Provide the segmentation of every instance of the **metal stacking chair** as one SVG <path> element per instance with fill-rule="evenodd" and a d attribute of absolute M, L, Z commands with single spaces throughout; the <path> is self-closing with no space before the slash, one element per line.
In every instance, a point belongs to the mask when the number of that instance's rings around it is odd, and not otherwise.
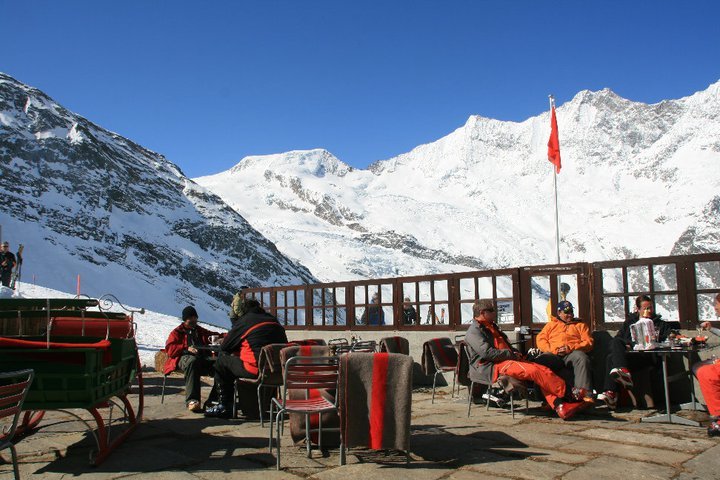
<path fill-rule="evenodd" d="M 270 408 L 269 448 L 272 453 L 273 441 L 273 409 L 277 406 L 276 423 L 276 429 L 277 469 L 280 470 L 280 439 L 282 418 L 287 413 L 299 413 L 305 415 L 305 427 L 307 454 L 309 459 L 311 456 L 310 415 L 317 414 L 319 418 L 318 433 L 318 447 L 322 449 L 322 412 L 337 411 L 337 399 L 331 401 L 321 395 L 311 395 L 311 390 L 319 390 L 324 389 L 337 391 L 339 362 L 337 356 L 328 357 L 314 356 L 296 356 L 289 359 L 285 365 L 283 377 L 284 379 L 281 399 L 272 398 Z M 304 399 L 292 399 L 288 393 L 293 390 L 305 391 Z"/>
<path fill-rule="evenodd" d="M 163 373 L 163 379 L 161 389 L 161 404 L 164 404 L 164 399 L 167 379 L 168 377 L 169 376 L 176 373 L 180 374 L 184 373 L 180 370 L 176 368 L 173 372 L 167 373 Z M 165 349 L 162 349 L 156 353 L 156 356 L 162 354 L 167 355 Z"/>
<path fill-rule="evenodd" d="M 34 376 L 34 371 L 30 369 L 4 373 L 0 373 L 0 418 L 5 418 L 12 417 L 11 425 L 7 432 L 0 435 L 0 451 L 9 448 L 11 452 L 12 461 L 14 476 L 16 480 L 20 479 L 16 449 L 14 445 L 13 440 L 17 427 L 23 404 L 32 383 Z"/>
<path fill-rule="evenodd" d="M 377 348 L 377 343 L 373 339 L 368 341 L 359 341 L 354 343 L 351 347 L 351 352 L 356 352 L 375 353 Z"/>
<path fill-rule="evenodd" d="M 340 413 L 341 439 L 340 464 L 344 465 L 346 448 L 359 447 L 381 450 L 396 449 L 405 452 L 406 466 L 410 460 L 409 450 L 411 421 L 413 362 L 411 356 L 395 353 L 354 353 L 340 358 L 340 377 L 338 395 L 338 402 Z"/>
<path fill-rule="evenodd" d="M 284 366 L 290 358 L 298 356 L 318 356 L 325 357 L 330 356 L 330 347 L 321 345 L 296 345 L 290 344 L 279 351 L 280 366 Z"/>
<path fill-rule="evenodd" d="M 331 346 L 331 348 L 334 348 L 335 355 L 339 355 L 351 352 L 353 350 L 352 349 L 351 345 L 347 344 L 337 344 L 339 345 Z"/>
<path fill-rule="evenodd" d="M 296 340 L 289 343 L 292 343 L 298 345 L 323 346 L 327 345 L 327 343 L 324 339 L 318 338 L 314 338 L 316 339 L 308 339 Z"/>
<path fill-rule="evenodd" d="M 452 341 L 447 337 L 442 337 L 429 340 L 423 344 L 423 369 L 427 375 L 433 374 L 433 384 L 432 399 L 431 403 L 434 403 L 437 377 L 444 372 L 453 372 L 453 381 L 451 394 L 454 398 L 456 376 L 457 372 L 458 354 Z M 434 372 L 429 369 L 434 366 Z"/>
<path fill-rule="evenodd" d="M 512 418 L 514 418 L 514 405 L 516 393 L 520 398 L 525 397 L 525 402 L 526 414 L 529 410 L 529 406 L 527 386 L 524 382 L 505 375 L 499 375 L 497 381 L 487 386 L 486 410 L 489 410 L 491 400 L 491 388 L 500 388 L 511 396 L 509 401 Z M 470 417 L 470 413 L 473 400 L 473 393 L 475 382 L 466 377 L 467 370 L 460 368 L 461 373 L 458 378 L 458 382 L 468 384 L 468 417 Z M 461 345 L 460 358 L 457 363 L 460 365 L 467 364 L 469 358 L 471 358 L 468 345 L 463 342 Z"/>
<path fill-rule="evenodd" d="M 328 344 L 330 351 L 332 355 L 340 355 L 349 352 L 351 348 L 349 341 L 345 338 L 337 338 L 329 340 Z"/>
<path fill-rule="evenodd" d="M 409 341 L 404 337 L 395 336 L 391 337 L 385 337 L 380 340 L 380 352 L 397 353 L 409 355 Z"/>
<path fill-rule="evenodd" d="M 282 374 L 282 365 L 280 359 L 280 351 L 291 344 L 286 343 L 264 345 L 260 352 L 260 357 L 258 361 L 258 368 L 259 372 L 257 378 L 244 378 L 240 377 L 236 379 L 234 391 L 233 412 L 233 418 L 237 418 L 237 408 L 239 396 L 238 388 L 241 383 L 255 385 L 257 389 L 258 408 L 261 426 L 264 427 L 264 415 L 262 401 L 262 389 L 275 389 L 281 387 L 283 379 Z"/>

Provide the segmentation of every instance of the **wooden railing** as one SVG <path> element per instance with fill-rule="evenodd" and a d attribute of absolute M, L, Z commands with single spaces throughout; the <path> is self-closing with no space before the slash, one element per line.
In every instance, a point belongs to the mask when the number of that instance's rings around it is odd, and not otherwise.
<path fill-rule="evenodd" d="M 684 329 L 693 329 L 699 321 L 716 319 L 712 307 L 714 297 L 720 290 L 720 253 L 702 254 L 584 263 L 517 267 L 505 269 L 289 286 L 250 288 L 243 290 L 243 294 L 257 299 L 289 329 L 328 330 L 465 330 L 472 319 L 472 304 L 478 298 L 492 298 L 498 306 L 498 321 L 506 330 L 521 326 L 540 327 L 548 320 L 548 312 L 554 312 L 557 302 L 563 295 L 575 305 L 577 316 L 587 321 L 593 330 L 616 329 L 633 309 L 635 296 L 646 293 L 653 298 L 657 312 L 666 319 L 679 321 Z M 414 317 L 404 314 L 414 310 Z"/>

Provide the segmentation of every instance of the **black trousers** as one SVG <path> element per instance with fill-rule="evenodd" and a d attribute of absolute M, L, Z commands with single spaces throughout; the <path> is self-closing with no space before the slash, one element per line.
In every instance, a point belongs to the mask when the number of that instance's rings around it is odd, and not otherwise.
<path fill-rule="evenodd" d="M 606 375 L 604 389 L 605 391 L 619 391 L 619 385 L 609 374 L 613 368 L 626 368 L 632 373 L 650 367 L 653 387 L 653 396 L 657 398 L 655 390 L 655 386 L 662 383 L 661 372 L 658 363 L 657 355 L 649 352 L 629 353 L 625 343 L 622 339 L 615 337 L 611 340 L 608 355 L 606 361 Z"/>
<path fill-rule="evenodd" d="M 187 354 L 181 356 L 178 365 L 184 373 L 185 378 L 186 402 L 191 400 L 200 401 L 201 397 L 201 375 L 210 375 L 213 373 L 211 363 L 206 357 Z"/>
<path fill-rule="evenodd" d="M 3 270 L 1 271 L 0 272 L 0 280 L 3 286 L 7 287 L 11 286 L 10 285 L 12 274 L 12 270 Z"/>
<path fill-rule="evenodd" d="M 258 376 L 247 371 L 244 366 L 243 361 L 237 356 L 221 352 L 218 357 L 215 363 L 215 383 L 219 391 L 219 401 L 227 408 L 231 407 L 233 396 L 234 383 L 236 378 L 255 378 Z"/>

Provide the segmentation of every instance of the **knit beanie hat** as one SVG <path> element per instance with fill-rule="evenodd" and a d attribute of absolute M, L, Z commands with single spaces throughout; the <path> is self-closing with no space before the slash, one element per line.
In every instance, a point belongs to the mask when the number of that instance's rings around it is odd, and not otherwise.
<path fill-rule="evenodd" d="M 184 321 L 189 318 L 192 317 L 198 317 L 198 315 L 196 309 L 192 306 L 188 306 L 183 309 L 182 314 L 182 320 Z"/>

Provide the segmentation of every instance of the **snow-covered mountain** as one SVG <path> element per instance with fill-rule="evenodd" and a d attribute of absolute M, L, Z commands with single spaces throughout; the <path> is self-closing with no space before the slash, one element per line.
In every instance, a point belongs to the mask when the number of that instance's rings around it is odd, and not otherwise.
<path fill-rule="evenodd" d="M 362 170 L 351 168 L 323 149 L 244 158 L 232 170 L 190 181 L 172 162 L 63 108 L 45 94 L 0 73 L 0 221 L 3 239 L 27 245 L 23 280 L 64 291 L 73 291 L 79 274 L 83 293 L 96 297 L 110 291 L 128 303 L 173 315 L 186 303 L 195 303 L 206 321 L 224 324 L 229 296 L 242 284 L 263 286 L 337 280 L 423 274 L 554 262 L 553 177 L 545 155 L 550 122 L 547 113 L 520 123 L 505 122 L 474 116 L 448 136 Z M 563 169 L 558 178 L 562 262 L 719 251 L 720 234 L 720 82 L 689 97 L 648 106 L 623 99 L 608 90 L 581 93 L 558 109 Z"/>
<path fill-rule="evenodd" d="M 353 169 L 323 149 L 244 158 L 230 170 L 194 180 L 216 193 L 289 256 L 305 264 L 317 277 L 325 281 L 408 275 L 537 264 L 555 263 L 553 173 L 547 158 L 549 112 L 517 124 L 473 116 L 464 125 L 443 138 L 388 160 L 376 162 L 367 170 Z M 563 167 L 557 178 L 561 237 L 561 261 L 570 262 L 720 251 L 720 81 L 691 96 L 650 105 L 625 100 L 607 89 L 597 92 L 583 91 L 557 109 Z"/>
<path fill-rule="evenodd" d="M 79 274 L 82 293 L 95 297 L 111 292 L 124 301 L 156 311 L 174 314 L 187 304 L 195 304 L 208 321 L 228 324 L 226 312 L 231 296 L 242 285 L 261 286 L 304 282 L 315 280 L 306 268 L 282 255 L 273 243 L 256 231 L 236 212 L 215 195 L 189 179 L 170 161 L 67 110 L 40 91 L 0 73 L 0 220 L 3 240 L 10 240 L 13 252 L 19 243 L 25 244 L 24 280 L 63 291 L 74 291 Z"/>

